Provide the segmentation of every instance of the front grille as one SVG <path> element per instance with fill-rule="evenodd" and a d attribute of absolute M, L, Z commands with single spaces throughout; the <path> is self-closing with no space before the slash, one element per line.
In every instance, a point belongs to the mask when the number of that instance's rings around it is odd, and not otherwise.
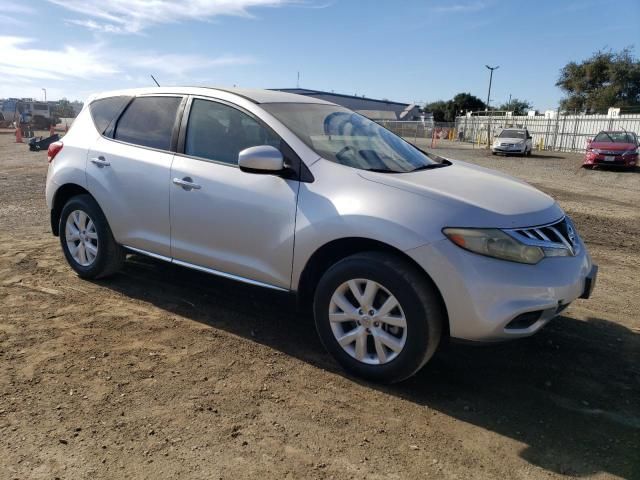
<path fill-rule="evenodd" d="M 559 221 L 547 225 L 509 230 L 508 232 L 524 243 L 543 247 L 567 249 L 575 256 L 578 252 L 579 243 L 575 229 L 568 218 L 565 217 Z"/>
<path fill-rule="evenodd" d="M 615 151 L 603 150 L 599 150 L 599 154 L 603 155 L 607 155 L 614 156 L 622 155 L 623 152 L 621 151 Z"/>

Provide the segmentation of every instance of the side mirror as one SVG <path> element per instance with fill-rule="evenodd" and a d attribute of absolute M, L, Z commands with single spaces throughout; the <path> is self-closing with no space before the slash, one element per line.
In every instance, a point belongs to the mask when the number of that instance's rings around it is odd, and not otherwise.
<path fill-rule="evenodd" d="M 284 159 L 282 153 L 273 146 L 265 145 L 247 148 L 239 152 L 238 157 L 238 166 L 242 171 L 250 173 L 276 173 L 284 170 Z"/>

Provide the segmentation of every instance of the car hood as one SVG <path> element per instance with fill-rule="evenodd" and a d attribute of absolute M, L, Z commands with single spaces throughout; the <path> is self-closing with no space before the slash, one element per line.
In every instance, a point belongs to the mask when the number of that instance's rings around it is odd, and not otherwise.
<path fill-rule="evenodd" d="M 508 175 L 461 161 L 452 161 L 450 166 L 429 170 L 424 170 L 410 173 L 392 174 L 361 171 L 360 176 L 370 181 L 401 189 L 436 201 L 447 206 L 448 226 L 487 228 L 519 228 L 547 224 L 557 220 L 563 216 L 563 211 L 554 199 L 526 183 Z"/>
<path fill-rule="evenodd" d="M 635 144 L 629 143 L 602 142 L 592 142 L 589 146 L 590 148 L 597 149 L 619 151 L 624 151 L 633 150 L 637 148 Z"/>
<path fill-rule="evenodd" d="M 524 142 L 524 139 L 520 138 L 510 137 L 498 137 L 493 141 L 500 143 L 517 143 Z"/>

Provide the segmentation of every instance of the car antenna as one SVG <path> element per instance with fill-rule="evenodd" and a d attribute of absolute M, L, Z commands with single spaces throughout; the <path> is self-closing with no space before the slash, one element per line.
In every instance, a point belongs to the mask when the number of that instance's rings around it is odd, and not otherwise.
<path fill-rule="evenodd" d="M 160 85 L 154 76 L 152 74 L 150 75 L 151 77 L 158 87 L 160 87 Z"/>

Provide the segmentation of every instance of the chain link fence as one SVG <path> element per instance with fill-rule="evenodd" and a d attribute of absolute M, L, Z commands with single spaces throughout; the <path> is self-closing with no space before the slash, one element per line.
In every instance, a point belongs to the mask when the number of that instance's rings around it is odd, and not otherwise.
<path fill-rule="evenodd" d="M 456 124 L 452 122 L 393 121 L 379 120 L 378 123 L 394 133 L 415 144 L 420 140 L 425 141 L 432 146 L 435 146 L 439 140 L 454 140 L 456 136 Z"/>
<path fill-rule="evenodd" d="M 532 136 L 534 149 L 541 150 L 572 152 L 583 152 L 587 145 L 587 141 L 603 130 L 629 131 L 638 134 L 640 130 L 640 114 L 613 117 L 606 115 L 556 115 L 551 117 L 543 116 L 508 116 L 503 113 L 502 115 L 457 117 L 455 122 L 389 121 L 381 120 L 377 123 L 413 143 L 435 147 L 440 140 L 452 140 L 470 143 L 481 146 L 490 144 L 503 128 L 527 128 Z"/>
<path fill-rule="evenodd" d="M 490 144 L 504 127 L 527 128 L 532 136 L 535 149 L 540 150 L 571 152 L 580 152 L 586 149 L 587 141 L 603 130 L 609 130 L 628 131 L 636 133 L 640 132 L 640 114 L 613 117 L 606 115 L 568 115 L 540 116 L 512 116 L 502 115 L 459 117 L 455 121 L 456 139 L 467 142 L 482 145 Z"/>

